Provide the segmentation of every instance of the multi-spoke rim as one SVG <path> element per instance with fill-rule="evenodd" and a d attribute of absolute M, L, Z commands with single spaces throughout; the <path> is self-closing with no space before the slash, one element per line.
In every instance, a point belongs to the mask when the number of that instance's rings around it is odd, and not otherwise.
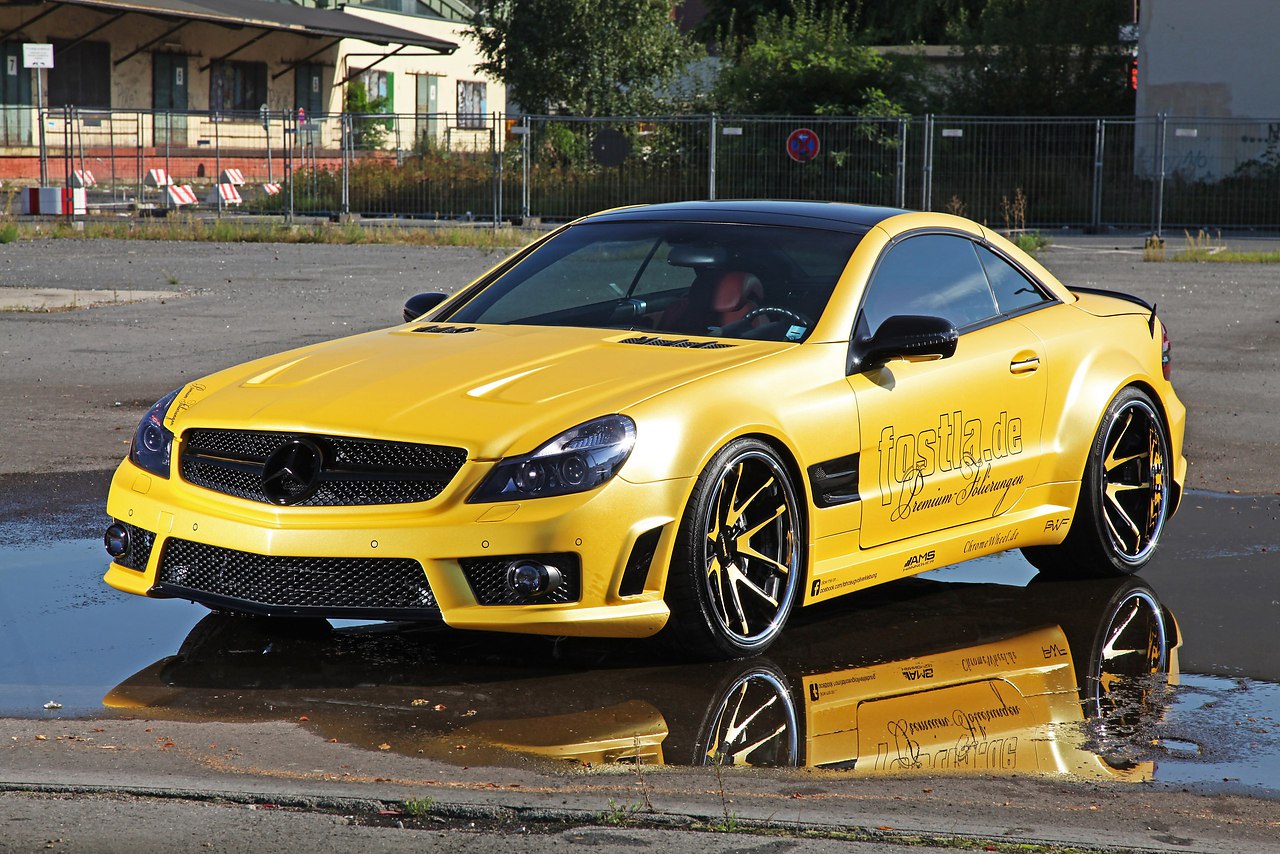
<path fill-rule="evenodd" d="M 1129 400 L 1118 410 L 1108 426 L 1101 464 L 1101 500 L 1103 521 L 1114 550 L 1121 559 L 1134 564 L 1145 561 L 1156 544 L 1167 514 L 1169 486 L 1166 465 L 1167 450 L 1161 420 L 1145 400 Z"/>
<path fill-rule="evenodd" d="M 768 670 L 754 669 L 738 678 L 721 699 L 702 743 L 702 750 L 696 760 L 706 765 L 729 765 L 763 767 L 786 767 L 798 764 L 798 730 L 796 710 L 790 692 L 780 679 Z"/>
<path fill-rule="evenodd" d="M 1115 754 L 1115 761 L 1120 762 L 1126 748 L 1157 717 L 1165 695 L 1169 665 L 1169 636 L 1163 609 L 1149 592 L 1136 590 L 1127 595 L 1117 606 L 1103 629 L 1093 669 L 1092 684 L 1087 686 L 1086 709 L 1100 738 L 1105 753 Z"/>
<path fill-rule="evenodd" d="M 712 616 L 725 634 L 740 646 L 757 646 L 768 642 L 781 628 L 790 609 L 800 571 L 796 499 L 786 473 L 779 462 L 766 453 L 752 449 L 731 457 L 721 470 L 715 489 L 706 505 L 701 567 L 704 588 Z"/>

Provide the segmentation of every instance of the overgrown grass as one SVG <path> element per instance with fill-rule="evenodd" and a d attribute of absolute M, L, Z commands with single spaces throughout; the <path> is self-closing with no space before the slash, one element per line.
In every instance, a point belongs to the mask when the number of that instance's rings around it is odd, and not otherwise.
<path fill-rule="evenodd" d="M 1050 244 L 1050 239 L 1046 236 L 1037 231 L 1026 231 L 1011 236 L 1011 240 L 1019 248 L 1031 255 L 1036 255 L 1039 250 L 1044 248 Z"/>
<path fill-rule="evenodd" d="M 1215 236 L 1201 230 L 1194 236 L 1185 231 L 1186 247 L 1174 255 L 1173 260 L 1183 262 L 1223 262 L 1246 263 L 1280 263 L 1280 250 L 1262 251 L 1241 251 L 1229 249 L 1222 241 L 1220 233 Z"/>
<path fill-rule="evenodd" d="M 207 220 L 190 216 L 159 221 L 86 221 L 73 225 L 65 222 L 9 224 L 0 228 L 0 242 L 9 242 L 13 239 L 71 238 L 80 239 L 126 239 L 214 242 L 320 244 L 394 244 L 424 246 L 460 246 L 484 249 L 507 249 L 520 246 L 535 238 L 540 233 L 508 227 L 414 227 L 329 223 L 291 226 L 281 223 L 244 222 L 231 219 Z M 14 232 L 13 238 L 4 241 L 4 235 L 10 226 Z"/>

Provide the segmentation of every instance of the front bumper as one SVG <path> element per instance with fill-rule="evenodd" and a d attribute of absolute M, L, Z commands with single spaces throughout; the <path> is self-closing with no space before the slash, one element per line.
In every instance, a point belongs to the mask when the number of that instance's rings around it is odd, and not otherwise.
<path fill-rule="evenodd" d="M 500 504 L 466 504 L 453 489 L 428 503 L 385 506 L 306 508 L 263 505 L 193 486 L 177 478 L 155 478 L 126 460 L 113 477 L 106 511 L 118 521 L 154 537 L 132 569 L 128 555 L 111 564 L 104 580 L 114 588 L 138 595 L 188 598 L 214 608 L 272 615 L 375 619 L 429 619 L 435 616 L 456 628 L 561 635 L 640 637 L 656 634 L 670 614 L 661 596 L 679 517 L 692 485 L 686 478 L 635 485 L 618 477 L 590 493 Z M 357 608 L 311 599 L 279 603 L 218 590 L 160 570 L 162 557 L 171 546 L 199 554 L 246 555 L 255 565 L 280 566 L 281 562 L 338 561 L 364 569 L 418 562 L 430 593 L 413 603 L 364 604 Z M 484 561 L 491 567 L 506 559 L 533 555 L 573 561 L 581 571 L 575 602 L 483 605 L 462 567 L 464 561 Z"/>

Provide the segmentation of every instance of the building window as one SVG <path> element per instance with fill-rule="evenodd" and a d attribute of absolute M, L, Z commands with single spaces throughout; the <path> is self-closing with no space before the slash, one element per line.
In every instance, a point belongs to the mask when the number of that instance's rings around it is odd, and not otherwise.
<path fill-rule="evenodd" d="M 48 105 L 52 108 L 75 106 L 88 109 L 111 109 L 111 74 L 110 45 L 104 42 L 82 42 L 70 48 L 64 46 L 71 43 L 54 40 L 55 65 L 48 73 Z"/>
<path fill-rule="evenodd" d="M 230 111 L 253 111 L 255 119 L 260 106 L 267 103 L 267 67 L 265 63 L 253 62 L 223 61 L 213 65 L 210 70 L 210 109 L 215 112 Z"/>
<path fill-rule="evenodd" d="M 483 129 L 487 127 L 485 115 L 487 111 L 486 101 L 487 95 L 487 86 L 485 82 L 477 81 L 457 81 L 457 102 L 458 126 L 467 129 Z"/>

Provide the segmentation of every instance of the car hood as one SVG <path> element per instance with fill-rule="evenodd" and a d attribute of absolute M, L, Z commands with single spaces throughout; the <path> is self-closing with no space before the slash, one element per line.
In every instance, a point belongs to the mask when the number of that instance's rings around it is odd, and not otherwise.
<path fill-rule="evenodd" d="M 617 412 L 695 379 L 752 362 L 797 345 L 746 341 L 724 342 L 612 330 L 519 326 L 442 326 L 395 328 L 328 342 L 245 363 L 184 387 L 166 420 L 175 433 L 193 426 L 328 433 L 455 445 L 466 448 L 473 459 L 496 459 L 508 453 L 527 452 L 559 432 L 591 418 Z"/>

